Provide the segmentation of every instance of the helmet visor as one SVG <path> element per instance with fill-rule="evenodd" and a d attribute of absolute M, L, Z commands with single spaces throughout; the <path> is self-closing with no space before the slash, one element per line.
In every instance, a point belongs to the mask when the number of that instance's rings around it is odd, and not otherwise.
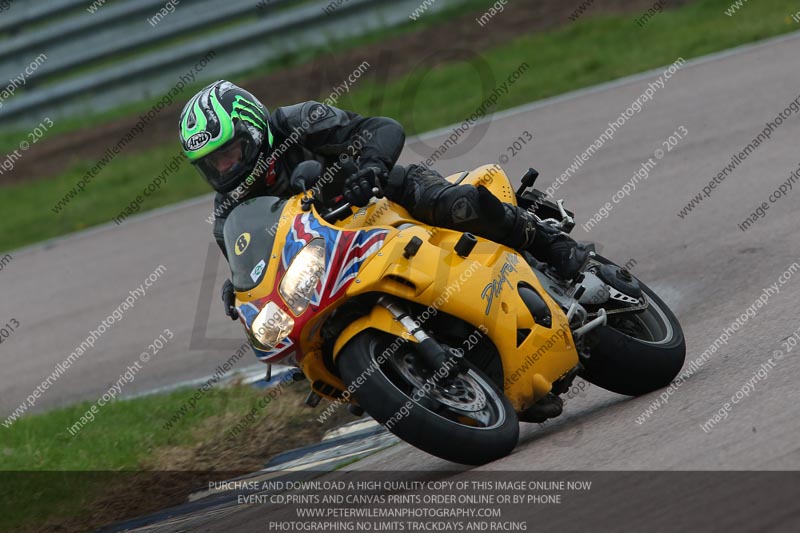
<path fill-rule="evenodd" d="M 254 163 L 258 157 L 259 146 L 248 136 L 238 136 L 218 149 L 193 163 L 203 177 L 216 191 L 224 193 L 235 189 L 246 175 L 251 172 Z"/>

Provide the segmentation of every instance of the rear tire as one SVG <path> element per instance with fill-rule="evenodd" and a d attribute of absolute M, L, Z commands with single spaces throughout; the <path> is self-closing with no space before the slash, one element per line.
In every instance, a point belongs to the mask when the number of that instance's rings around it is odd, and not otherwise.
<path fill-rule="evenodd" d="M 476 396 L 484 395 L 488 412 L 487 427 L 480 427 L 459 422 L 430 410 L 438 406 L 449 415 L 454 411 L 442 403 L 436 404 L 430 393 L 419 401 L 414 401 L 408 391 L 410 381 L 394 368 L 399 363 L 389 360 L 378 365 L 375 358 L 396 340 L 394 336 L 375 330 L 366 330 L 355 337 L 341 350 L 337 363 L 345 384 L 353 385 L 354 395 L 366 412 L 383 425 L 390 423 L 389 430 L 408 443 L 428 453 L 452 462 L 473 465 L 481 465 L 508 455 L 515 448 L 519 434 L 518 418 L 511 404 L 495 384 L 478 369 L 471 366 L 467 373 L 461 372 L 458 379 L 463 379 L 464 388 L 479 386 Z M 407 357 L 412 352 L 406 342 L 405 348 L 399 348 L 385 359 Z M 370 374 L 368 368 L 378 368 Z M 404 410 L 408 414 L 398 418 Z M 422 401 L 429 405 L 423 407 Z"/>
<path fill-rule="evenodd" d="M 686 350 L 684 335 L 678 319 L 665 303 L 648 287 L 639 280 L 642 290 L 651 303 L 648 309 L 638 314 L 609 315 L 609 323 L 592 331 L 587 338 L 591 356 L 583 361 L 584 369 L 580 375 L 589 382 L 615 393 L 632 396 L 643 395 L 668 386 L 680 371 L 684 363 Z M 612 262 L 597 255 L 596 260 L 605 263 Z"/>

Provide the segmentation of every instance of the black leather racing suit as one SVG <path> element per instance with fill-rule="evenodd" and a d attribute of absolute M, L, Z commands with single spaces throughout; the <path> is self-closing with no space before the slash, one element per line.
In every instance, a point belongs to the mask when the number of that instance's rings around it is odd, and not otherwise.
<path fill-rule="evenodd" d="M 289 179 L 293 169 L 301 162 L 312 159 L 319 160 L 334 177 L 321 189 L 323 200 L 331 204 L 341 198 L 345 179 L 365 165 L 382 167 L 390 171 L 385 190 L 388 199 L 401 205 L 416 219 L 431 225 L 469 232 L 514 248 L 528 251 L 541 260 L 550 262 L 562 236 L 549 226 L 536 223 L 534 217 L 521 208 L 502 202 L 483 187 L 451 184 L 438 172 L 416 165 L 406 167 L 395 165 L 404 146 L 405 136 L 402 126 L 391 118 L 365 117 L 312 101 L 279 108 L 270 116 L 269 125 L 274 136 L 272 149 L 267 158 L 272 164 L 261 172 L 249 186 L 244 184 L 229 194 L 217 194 L 215 201 L 214 236 L 224 254 L 223 225 L 230 211 L 242 201 L 259 196 L 290 196 Z"/>

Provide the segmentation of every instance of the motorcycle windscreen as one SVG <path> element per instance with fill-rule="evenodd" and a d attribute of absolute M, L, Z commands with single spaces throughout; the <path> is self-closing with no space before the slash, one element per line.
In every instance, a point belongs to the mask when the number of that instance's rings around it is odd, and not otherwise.
<path fill-rule="evenodd" d="M 234 287 L 238 291 L 246 291 L 255 288 L 261 281 L 267 268 L 278 225 L 286 200 L 274 197 L 267 196 L 252 199 L 242 203 L 233 210 L 226 220 L 223 231 L 225 244 Z"/>

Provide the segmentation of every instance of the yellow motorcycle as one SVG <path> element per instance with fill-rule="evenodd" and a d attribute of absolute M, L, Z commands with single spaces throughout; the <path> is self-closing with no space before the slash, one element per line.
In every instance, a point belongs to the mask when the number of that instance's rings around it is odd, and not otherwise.
<path fill-rule="evenodd" d="M 619 394 L 640 395 L 668 385 L 682 368 L 685 354 L 684 336 L 676 317 L 656 294 L 627 271 L 595 253 L 580 276 L 568 283 L 530 255 L 467 233 L 429 226 L 414 220 L 402 207 L 384 198 L 374 198 L 367 207 L 358 209 L 347 204 L 329 210 L 315 200 L 314 191 L 324 179 L 321 164 L 311 161 L 301 164 L 291 178 L 297 194 L 291 198 L 259 197 L 238 205 L 225 222 L 224 233 L 240 319 L 260 361 L 296 365 L 311 384 L 307 405 L 316 406 L 323 396 L 336 404 L 346 402 L 356 415 L 366 412 L 403 440 L 431 454 L 462 464 L 483 464 L 509 454 L 518 442 L 519 421 L 538 422 L 562 414 L 561 398 L 577 376 Z M 450 182 L 484 185 L 502 200 L 528 209 L 545 222 L 567 233 L 574 227 L 573 214 L 532 187 L 538 173 L 531 168 L 516 192 L 500 166 L 490 165 L 449 177 Z"/>

